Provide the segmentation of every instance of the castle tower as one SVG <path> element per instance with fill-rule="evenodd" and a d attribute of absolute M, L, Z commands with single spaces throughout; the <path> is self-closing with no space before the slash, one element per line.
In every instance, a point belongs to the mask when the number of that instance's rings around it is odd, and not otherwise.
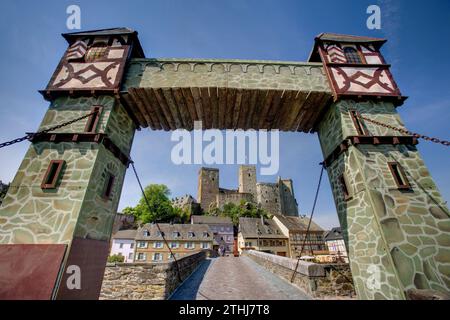
<path fill-rule="evenodd" d="M 69 45 L 46 89 L 42 93 L 50 102 L 50 106 L 39 127 L 39 131 L 94 112 L 90 117 L 46 134 L 35 136 L 0 208 L 0 270 L 0 284 L 0 299 L 98 299 L 109 246 L 110 234 L 118 204 L 125 173 L 129 163 L 129 154 L 136 126 L 122 104 L 118 95 L 125 67 L 129 57 L 144 57 L 136 32 L 123 28 L 64 34 Z M 79 272 L 82 289 L 67 286 L 68 277 Z"/>
<path fill-rule="evenodd" d="M 322 62 L 333 91 L 335 101 L 328 109 L 317 128 L 341 226 L 343 230 L 358 298 L 363 299 L 406 299 L 411 289 L 429 289 L 444 292 L 450 291 L 450 263 L 449 259 L 450 219 L 448 210 L 416 147 L 417 138 L 375 124 L 367 120 L 375 120 L 399 128 L 405 128 L 396 109 L 404 100 L 380 51 L 385 40 L 381 39 L 324 34 L 317 37 L 314 49 L 310 58 L 311 62 Z"/>
<path fill-rule="evenodd" d="M 256 183 L 257 197 L 257 202 L 260 207 L 266 211 L 271 214 L 280 214 L 281 212 L 280 196 L 279 183 Z"/>
<path fill-rule="evenodd" d="M 293 183 L 292 179 L 281 179 L 279 176 L 278 181 L 280 196 L 280 209 L 282 214 L 288 216 L 298 216 L 298 205 L 294 194 Z"/>
<path fill-rule="evenodd" d="M 219 170 L 215 168 L 203 168 L 203 167 L 199 170 L 198 183 L 198 201 L 204 211 L 208 211 L 212 207 L 217 207 L 217 197 L 219 193 Z"/>
<path fill-rule="evenodd" d="M 239 167 L 239 192 L 242 193 L 247 193 L 252 194 L 255 200 L 256 200 L 256 167 L 254 166 L 245 166 L 243 165 Z"/>

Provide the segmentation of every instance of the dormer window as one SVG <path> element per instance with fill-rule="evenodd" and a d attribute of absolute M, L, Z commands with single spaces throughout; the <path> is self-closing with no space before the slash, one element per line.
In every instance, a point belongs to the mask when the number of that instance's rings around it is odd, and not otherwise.
<path fill-rule="evenodd" d="M 150 232 L 148 230 L 144 230 L 143 232 L 143 236 L 148 237 L 150 236 Z"/>
<path fill-rule="evenodd" d="M 191 238 L 195 237 L 195 236 L 194 232 L 188 232 L 188 237 Z"/>
<path fill-rule="evenodd" d="M 209 236 L 208 232 L 203 232 L 203 237 L 206 238 Z"/>
<path fill-rule="evenodd" d="M 180 235 L 181 234 L 177 231 L 174 231 L 172 234 L 173 238 L 178 238 Z"/>
<path fill-rule="evenodd" d="M 157 237 L 162 237 L 164 233 L 160 231 L 157 231 L 156 234 Z"/>
<path fill-rule="evenodd" d="M 345 47 L 344 50 L 345 58 L 346 56 L 347 63 L 356 64 L 361 64 L 363 63 L 361 59 L 361 57 L 356 49 L 352 47 Z"/>

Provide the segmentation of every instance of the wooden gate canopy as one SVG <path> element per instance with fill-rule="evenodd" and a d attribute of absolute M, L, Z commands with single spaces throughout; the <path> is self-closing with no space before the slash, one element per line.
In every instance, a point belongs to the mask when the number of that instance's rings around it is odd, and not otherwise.
<path fill-rule="evenodd" d="M 123 102 L 141 127 L 157 130 L 194 129 L 194 121 L 202 121 L 203 129 L 278 129 L 282 131 L 315 132 L 315 125 L 331 100 L 332 95 L 321 63 L 288 62 L 252 60 L 179 59 L 132 59 L 129 64 L 121 94 Z"/>

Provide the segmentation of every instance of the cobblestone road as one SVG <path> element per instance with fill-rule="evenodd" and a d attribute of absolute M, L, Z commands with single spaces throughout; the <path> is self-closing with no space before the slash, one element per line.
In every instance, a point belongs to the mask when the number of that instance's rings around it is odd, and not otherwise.
<path fill-rule="evenodd" d="M 240 257 L 238 258 L 230 256 L 210 259 L 204 261 L 200 267 L 179 288 L 172 296 L 170 300 L 281 300 L 302 300 L 311 299 L 308 295 L 296 287 L 268 271 L 247 257 Z"/>

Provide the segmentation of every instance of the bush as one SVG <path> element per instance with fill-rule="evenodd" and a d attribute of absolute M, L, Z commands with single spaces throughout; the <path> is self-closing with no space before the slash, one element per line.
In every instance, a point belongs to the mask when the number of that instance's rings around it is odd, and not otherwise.
<path fill-rule="evenodd" d="M 109 256 L 107 261 L 110 263 L 123 262 L 124 262 L 124 256 L 122 255 L 113 255 Z"/>

